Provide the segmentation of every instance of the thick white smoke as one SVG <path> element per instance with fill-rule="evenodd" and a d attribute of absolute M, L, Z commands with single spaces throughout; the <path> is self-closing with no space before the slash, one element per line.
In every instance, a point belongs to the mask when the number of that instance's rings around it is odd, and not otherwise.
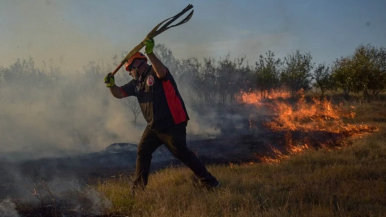
<path fill-rule="evenodd" d="M 16 207 L 14 203 L 8 198 L 0 202 L 0 216 L 9 217 L 19 217 L 19 215 L 15 208 Z"/>

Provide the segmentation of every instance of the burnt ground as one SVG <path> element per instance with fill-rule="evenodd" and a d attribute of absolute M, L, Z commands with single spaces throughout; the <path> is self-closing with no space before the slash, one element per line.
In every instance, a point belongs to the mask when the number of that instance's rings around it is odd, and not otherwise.
<path fill-rule="evenodd" d="M 104 150 L 100 152 L 81 155 L 56 158 L 48 158 L 15 162 L 0 162 L 0 203 L 9 197 L 16 206 L 14 209 L 23 216 L 52 216 L 54 212 L 64 214 L 67 216 L 88 216 L 87 205 L 90 210 L 95 203 L 92 198 L 76 192 L 82 188 L 86 188 L 88 184 L 107 179 L 111 179 L 122 175 L 129 176 L 135 171 L 136 149 L 136 144 L 119 143 L 110 145 Z M 233 134 L 221 135 L 215 138 L 208 138 L 204 139 L 192 138 L 188 140 L 188 145 L 193 152 L 206 164 L 223 164 L 248 162 L 257 160 L 254 154 L 259 150 L 263 150 L 265 137 L 248 132 L 243 134 L 235 133 Z M 172 156 L 166 148 L 162 146 L 153 155 L 152 165 L 151 170 L 154 171 L 171 166 L 180 166 L 182 164 Z M 46 189 L 47 185 L 55 196 L 50 195 Z M 37 189 L 37 197 L 30 193 Z M 53 204 L 52 198 L 55 198 L 56 204 Z M 79 204 L 82 206 L 82 210 L 78 210 Z M 1 203 L 0 205 L 0 217 L 1 215 Z M 58 209 L 56 212 L 54 206 Z"/>
<path fill-rule="evenodd" d="M 21 183 L 29 183 L 38 182 L 35 180 L 43 180 L 48 183 L 55 179 L 66 179 L 69 177 L 79 180 L 79 184 L 87 184 L 95 180 L 107 179 L 121 175 L 130 175 L 135 171 L 136 149 L 136 144 L 122 143 L 117 143 L 109 146 L 103 151 L 94 153 L 57 158 L 48 158 L 15 162 L 0 162 L 0 166 L 2 170 L 0 178 L 0 184 L 1 188 L 0 201 L 8 197 L 21 196 L 27 192 L 20 191 Z M 233 134 L 220 135 L 215 138 L 188 140 L 188 147 L 206 164 L 236 164 L 250 162 L 259 162 L 259 157 L 266 156 L 270 156 L 274 157 L 274 153 L 271 148 L 272 146 L 286 154 L 286 142 L 288 139 L 288 132 L 274 132 L 260 128 L 258 132 L 246 131 Z M 306 140 L 311 143 L 314 148 L 318 148 L 326 144 L 333 146 L 343 142 L 345 137 L 344 135 L 319 131 L 311 131 L 307 132 L 293 131 L 290 134 L 293 145 L 300 141 Z M 174 158 L 164 146 L 161 146 L 153 155 L 151 170 L 154 171 L 171 166 L 183 165 L 178 160 Z M 20 196 L 16 192 L 21 192 Z"/>
<path fill-rule="evenodd" d="M 55 213 L 60 213 L 69 216 L 94 216 L 95 212 L 90 211 L 95 204 L 94 197 L 75 192 L 91 183 L 124 175 L 130 175 L 134 172 L 136 153 L 134 144 L 121 143 L 112 145 L 100 152 L 71 157 L 50 158 L 11 163 L 7 162 L 1 163 L 1 167 L 6 170 L 8 174 L 2 173 L 0 180 L 0 201 L 10 197 L 16 205 L 15 209 L 23 216 L 51 216 Z M 271 132 L 267 131 L 253 134 L 237 135 L 225 135 L 211 139 L 189 140 L 189 146 L 205 164 L 236 164 L 250 162 L 259 162 L 259 157 L 266 156 L 275 156 L 270 146 L 274 145 L 278 149 L 286 153 L 285 141 L 289 134 L 285 132 Z M 315 147 L 324 141 L 333 143 L 343 139 L 341 135 L 329 134 L 322 132 L 292 132 L 293 141 L 307 137 L 308 141 L 315 140 Z M 155 171 L 173 165 L 182 165 L 165 148 L 161 147 L 154 153 L 151 170 Z M 30 191 L 35 188 L 40 189 L 37 195 L 46 195 L 39 199 L 32 196 Z M 49 188 L 53 191 L 55 196 L 49 195 L 46 190 L 43 183 L 48 183 Z M 55 198 L 56 204 L 52 204 L 52 198 Z M 80 203 L 83 210 L 78 210 Z"/>
<path fill-rule="evenodd" d="M 75 189 L 80 189 L 91 183 L 124 175 L 130 176 L 135 171 L 136 144 L 118 143 L 109 146 L 104 150 L 99 152 L 80 155 L 55 158 L 48 158 L 15 162 L 0 162 L 0 202 L 9 198 L 17 205 L 16 209 L 24 216 L 35 216 L 35 210 L 41 216 L 51 216 L 53 206 L 49 199 L 45 203 L 35 195 L 31 195 L 31 191 L 38 190 L 37 195 L 43 195 L 42 190 L 60 191 L 62 197 Z M 321 131 L 285 131 L 273 132 L 263 125 L 274 117 L 262 113 L 254 116 L 248 115 L 236 118 L 231 115 L 241 113 L 234 108 L 217 118 L 217 122 L 213 122 L 213 127 L 218 129 L 221 133 L 212 138 L 195 135 L 188 135 L 188 147 L 206 164 L 234 164 L 250 162 L 260 162 L 261 156 L 276 157 L 272 147 L 280 150 L 283 154 L 288 153 L 287 145 L 289 138 L 292 145 L 302 145 L 306 140 L 308 145 L 317 149 L 323 146 L 337 146 L 344 142 L 347 135 Z M 172 156 L 165 147 L 160 147 L 153 155 L 151 172 L 174 165 L 182 164 Z M 70 216 L 77 216 L 80 212 L 73 209 L 76 204 L 70 203 L 66 205 L 55 204 L 55 207 L 66 207 L 64 213 Z M 38 208 L 24 207 L 24 204 L 34 203 Z M 55 196 L 45 194 L 49 198 Z M 88 201 L 84 197 L 81 201 Z M 56 201 L 61 201 L 60 197 Z M 253 125 L 250 124 L 253 119 Z"/>
<path fill-rule="evenodd" d="M 72 156 L 57 158 L 48 158 L 15 162 L 4 162 L 0 163 L 1 168 L 5 171 L 1 171 L 0 184 L 1 188 L 0 201 L 9 196 L 19 196 L 14 189 L 21 189 L 21 182 L 30 183 L 35 179 L 50 182 L 55 179 L 64 179 L 71 177 L 78 179 L 81 184 L 86 184 L 93 180 L 109 178 L 120 175 L 130 175 L 135 171 L 136 149 L 136 145 L 127 143 L 110 144 L 104 151 L 76 156 Z M 206 164 L 219 164 L 240 163 L 250 161 L 256 161 L 255 153 L 259 150 L 264 150 L 259 145 L 264 143 L 262 140 L 252 135 L 246 135 L 244 136 L 230 136 L 210 139 L 194 140 L 188 141 L 188 145 L 192 151 L 196 153 L 201 160 Z M 179 161 L 174 158 L 163 145 L 153 155 L 151 171 L 155 171 L 173 165 L 182 165 Z"/>

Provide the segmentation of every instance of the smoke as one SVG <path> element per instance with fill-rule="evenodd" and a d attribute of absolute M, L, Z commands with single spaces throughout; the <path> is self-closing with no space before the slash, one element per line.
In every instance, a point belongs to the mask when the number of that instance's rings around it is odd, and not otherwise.
<path fill-rule="evenodd" d="M 0 40 L 8 43 L 0 43 L 0 55 L 2 62 L 11 65 L 17 59 L 25 59 L 31 56 L 35 61 L 36 68 L 44 67 L 43 60 L 61 68 L 61 72 L 54 70 L 48 76 L 57 77 L 52 84 L 48 85 L 23 78 L 15 78 L 12 82 L 1 78 L 0 107 L 0 158 L 8 160 L 35 159 L 45 157 L 53 157 L 98 151 L 102 150 L 110 144 L 119 142 L 138 143 L 145 125 L 142 115 L 138 118 L 139 122 L 135 127 L 132 123 L 133 116 L 128 108 L 119 100 L 112 97 L 102 82 L 104 75 L 116 66 L 106 64 L 96 72 L 91 65 L 86 65 L 87 61 L 95 61 L 98 66 L 103 58 L 106 61 L 123 49 L 116 44 L 124 45 L 126 49 L 132 47 L 138 41 L 126 39 L 128 36 L 139 39 L 157 23 L 153 19 L 143 20 L 143 25 L 137 25 L 134 32 L 122 31 L 122 36 L 108 27 L 114 26 L 115 31 L 136 21 L 128 18 L 124 25 L 120 22 L 127 14 L 118 16 L 99 12 L 110 10 L 98 8 L 106 5 L 48 0 L 38 0 L 33 2 L 25 2 L 9 1 L 1 2 L 0 13 L 4 19 L 0 19 L 0 30 L 8 34 L 0 34 Z M 231 50 L 255 53 L 252 47 L 258 46 L 263 53 L 272 45 L 283 46 L 275 41 L 285 42 L 289 36 L 285 34 L 271 35 L 262 35 L 252 31 L 240 32 L 234 29 L 225 32 L 234 34 L 227 37 L 232 38 L 236 35 L 246 40 L 220 38 L 216 42 L 203 40 L 207 36 L 201 32 L 198 40 L 190 40 L 195 34 L 186 35 L 183 41 L 191 41 L 188 47 L 181 45 L 181 32 L 189 29 L 175 28 L 173 34 L 165 33 L 164 37 L 156 38 L 158 44 L 166 40 L 179 57 L 194 56 L 223 55 Z M 217 134 L 218 130 L 209 122 L 215 115 L 205 117 L 191 109 L 187 108 L 191 119 L 187 129 L 189 134 Z M 193 29 L 201 26 L 202 20 L 198 16 L 189 23 Z M 118 74 L 116 81 L 119 86 L 126 83 L 127 79 Z M 92 16 L 102 17 L 96 26 Z M 195 7 L 204 11 L 206 7 L 197 3 Z M 84 65 L 88 73 L 78 73 Z M 159 16 L 171 16 L 168 12 Z M 176 11 L 180 6 L 173 3 Z M 179 85 L 180 91 L 184 85 Z M 228 29 L 221 26 L 222 30 Z M 180 52 L 187 49 L 186 53 Z"/>
<path fill-rule="evenodd" d="M 187 129 L 187 132 L 188 136 L 191 135 L 212 136 L 217 135 L 221 132 L 212 124 L 214 123 L 208 120 L 213 120 L 216 115 L 212 112 L 209 113 L 204 116 L 199 114 L 199 111 L 197 111 L 187 108 L 190 119 Z"/>
<path fill-rule="evenodd" d="M 0 97 L 2 102 L 0 106 L 0 158 L 13 161 L 49 157 L 59 157 L 77 154 L 101 151 L 111 144 L 116 143 L 130 143 L 137 144 L 141 137 L 143 130 L 146 124 L 141 113 L 138 118 L 136 124 L 133 123 L 134 117 L 129 108 L 125 105 L 124 101 L 129 99 L 117 99 L 113 97 L 103 82 L 103 72 L 112 67 L 107 64 L 100 64 L 96 69 L 89 65 L 85 67 L 83 73 L 74 74 L 57 71 L 46 74 L 40 78 L 36 75 L 40 80 L 28 77 L 28 72 L 24 72 L 19 75 L 15 74 L 17 70 L 11 72 L 8 78 L 1 80 Z M 198 134 L 211 135 L 219 133 L 210 122 L 216 114 L 212 113 L 203 115 L 190 108 L 189 103 L 185 100 L 190 118 L 187 130 L 188 134 Z M 129 81 L 122 72 L 117 74 L 116 79 L 117 85 L 122 85 Z M 183 84 L 179 84 L 180 90 L 188 91 Z"/>
<path fill-rule="evenodd" d="M 14 75 L 12 80 L 0 76 L 0 158 L 7 160 L 21 160 L 63 156 L 100 151 L 113 143 L 138 143 L 146 124 L 141 114 L 138 119 L 139 123 L 134 126 L 132 113 L 122 101 L 114 98 L 103 84 L 103 76 L 117 65 L 105 63 L 101 60 L 108 61 L 122 49 L 112 37 L 120 37 L 118 33 L 111 34 L 107 28 L 118 23 L 115 17 L 100 12 L 97 16 L 104 16 L 103 22 L 96 25 L 92 21 L 92 17 L 101 10 L 101 5 L 86 3 L 72 3 L 50 0 L 38 0 L 33 2 L 19 2 L 11 1 L 1 2 L 0 14 L 6 18 L 0 21 L 5 24 L 7 34 L 0 34 L 0 40 L 8 42 L 0 44 L 0 56 L 4 64 L 11 65 L 17 59 L 32 57 L 36 68 L 46 68 L 45 77 L 39 80 L 32 80 L 27 77 L 17 77 L 15 70 L 10 73 Z M 223 55 L 231 50 L 237 52 L 256 53 L 252 48 L 257 46 L 259 51 L 264 52 L 274 45 L 279 48 L 292 36 L 286 33 L 274 34 L 262 34 L 255 31 L 241 31 L 220 27 L 228 33 L 234 34 L 215 41 L 202 40 L 207 37 L 204 30 L 199 35 L 199 41 L 190 40 L 195 34 L 186 35 L 183 41 L 189 41 L 188 47 L 182 45 L 180 31 L 188 30 L 175 28 L 173 34 L 166 33 L 157 43 L 165 39 L 179 58 L 193 55 L 198 57 Z M 211 120 L 216 119 L 217 114 L 212 113 L 203 114 L 191 108 L 187 99 L 183 96 L 190 118 L 187 130 L 188 134 L 210 136 L 221 132 Z M 139 38 L 136 34 L 146 33 L 156 22 L 143 20 L 144 25 L 137 28 L 142 31 L 130 32 L 130 37 Z M 123 85 L 129 80 L 118 72 L 116 79 L 117 85 Z M 198 16 L 188 24 L 198 28 L 203 21 Z M 179 83 L 180 94 L 191 90 L 184 90 L 184 85 Z M 125 48 L 133 47 L 134 40 L 124 44 Z M 205 9 L 204 5 L 198 4 L 194 7 Z M 53 65 L 58 66 L 55 70 L 48 70 Z M 81 11 L 87 9 L 87 18 Z M 182 52 L 187 47 L 187 54 Z M 130 19 L 126 22 L 137 22 Z M 43 60 L 50 64 L 42 64 Z M 88 60 L 94 62 L 87 65 Z"/>
<path fill-rule="evenodd" d="M 0 216 L 9 217 L 19 217 L 19 215 L 17 211 L 15 209 L 15 205 L 9 198 L 0 202 Z"/>
<path fill-rule="evenodd" d="M 1 190 L 0 199 L 0 216 L 17 216 L 17 212 L 16 209 L 21 210 L 31 209 L 31 211 L 35 209 L 46 210 L 51 210 L 52 213 L 55 210 L 68 212 L 69 210 L 73 210 L 77 213 L 81 213 L 91 215 L 100 215 L 105 210 L 111 207 L 111 202 L 103 195 L 97 192 L 93 187 L 87 186 L 74 174 L 69 173 L 61 174 L 57 174 L 52 178 L 44 177 L 44 171 L 39 171 L 41 174 L 31 171 L 27 175 L 24 171 L 23 175 L 17 167 L 11 166 L 12 169 L 3 170 L 5 176 L 0 177 Z"/>
<path fill-rule="evenodd" d="M 111 207 L 112 205 L 111 201 L 110 201 L 104 196 L 100 194 L 100 193 L 93 189 L 89 189 L 85 192 L 85 196 L 89 201 L 90 199 L 91 204 L 89 210 L 87 210 L 87 214 L 97 215 L 101 215 L 104 214 L 103 211 Z M 79 206 L 76 208 L 79 209 L 80 212 L 82 212 L 83 207 Z"/>
<path fill-rule="evenodd" d="M 126 142 L 137 143 L 142 133 L 143 119 L 135 129 L 131 122 L 132 115 L 127 107 L 119 100 L 113 97 L 103 83 L 103 74 L 93 78 L 83 74 L 63 74 L 58 75 L 57 80 L 52 84 L 48 85 L 43 83 L 51 81 L 44 77 L 42 83 L 31 82 L 25 78 L 20 78 L 16 80 L 2 82 L 0 97 L 2 101 L 0 105 L 0 130 L 1 134 L 0 151 L 7 160 L 18 160 L 18 158 L 35 158 L 60 156 L 78 153 L 83 153 L 99 151 L 116 142 Z M 14 155 L 6 154 L 13 151 Z M 119 81 L 123 83 L 123 79 Z"/>
<path fill-rule="evenodd" d="M 103 211 L 111 207 L 112 203 L 103 195 L 96 191 L 94 188 L 82 186 L 77 178 L 69 176 L 71 177 L 66 177 L 56 178 L 51 181 L 46 186 L 50 188 L 51 194 L 45 196 L 45 201 L 49 201 L 53 199 L 57 201 L 55 206 L 62 207 L 73 207 L 74 212 L 90 215 L 99 215 L 103 214 Z"/>

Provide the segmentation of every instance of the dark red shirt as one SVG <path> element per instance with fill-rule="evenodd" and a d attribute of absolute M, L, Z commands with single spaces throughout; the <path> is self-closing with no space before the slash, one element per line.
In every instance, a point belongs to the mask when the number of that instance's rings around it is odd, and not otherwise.
<path fill-rule="evenodd" d="M 142 113 L 150 128 L 156 130 L 161 130 L 169 127 L 189 120 L 185 105 L 177 87 L 175 80 L 168 70 L 166 75 L 162 80 L 157 77 L 151 65 L 143 74 L 145 76 L 137 80 L 132 80 L 120 88 L 125 97 L 132 96 L 136 96 L 141 107 Z"/>

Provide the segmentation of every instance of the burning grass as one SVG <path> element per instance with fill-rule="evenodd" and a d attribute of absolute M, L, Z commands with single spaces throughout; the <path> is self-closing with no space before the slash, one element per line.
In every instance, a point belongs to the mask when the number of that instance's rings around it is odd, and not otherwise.
<path fill-rule="evenodd" d="M 132 196 L 130 177 L 118 176 L 91 185 L 89 192 L 94 192 L 108 202 L 108 206 L 95 205 L 99 212 L 91 211 L 93 207 L 88 205 L 91 197 L 87 197 L 87 191 L 80 191 L 76 194 L 69 194 L 65 196 L 67 200 L 72 198 L 79 206 L 72 214 L 80 214 L 97 213 L 101 216 L 236 216 L 244 217 L 248 216 L 386 216 L 386 210 L 386 131 L 386 107 L 380 102 L 369 104 L 347 102 L 332 105 L 331 101 L 302 98 L 291 104 L 289 100 L 271 99 L 259 101 L 256 109 L 267 108 L 274 112 L 270 119 L 261 125 L 255 124 L 258 131 L 263 125 L 264 134 L 271 143 L 268 151 L 256 155 L 256 160 L 264 163 L 251 162 L 239 164 L 235 163 L 209 166 L 208 169 L 222 182 L 223 188 L 211 191 L 194 186 L 191 171 L 183 167 L 163 169 L 150 176 L 148 188 Z M 15 202 L 15 210 L 27 217 L 29 212 L 35 214 L 40 211 Z M 57 215 L 70 212 L 59 208 L 67 206 L 57 198 Z"/>
<path fill-rule="evenodd" d="M 241 98 L 243 103 L 252 104 L 260 111 L 263 107 L 269 108 L 267 110 L 273 111 L 273 118 L 263 124 L 265 127 L 276 133 L 275 137 L 281 138 L 273 144 L 269 145 L 271 151 L 264 153 L 257 153 L 256 157 L 262 162 L 272 163 L 280 161 L 287 158 L 292 155 L 301 153 L 305 150 L 312 148 L 317 149 L 323 148 L 328 150 L 341 148 L 347 146 L 352 138 L 361 138 L 371 133 L 379 130 L 377 126 L 368 124 L 358 123 L 346 123 L 350 120 L 354 119 L 356 115 L 355 110 L 356 106 L 345 106 L 341 103 L 334 105 L 331 101 L 325 98 L 321 99 L 313 97 L 306 99 L 303 91 L 299 91 L 297 101 L 283 100 L 284 99 L 289 99 L 290 94 L 285 92 L 275 93 L 267 99 L 259 98 L 259 95 L 251 93 L 247 94 L 242 94 Z M 252 126 L 254 121 L 250 120 L 250 126 Z"/>
<path fill-rule="evenodd" d="M 110 215 L 145 216 L 237 216 L 243 217 L 256 216 L 385 216 L 386 212 L 386 158 L 386 146 L 383 142 L 386 138 L 383 133 L 376 133 L 360 141 L 354 142 L 352 146 L 339 150 L 332 151 L 307 149 L 302 155 L 297 155 L 282 161 L 278 164 L 253 164 L 218 166 L 210 166 L 209 170 L 221 180 L 223 188 L 212 191 L 194 187 L 191 180 L 191 172 L 185 168 L 168 168 L 150 176 L 149 185 L 146 191 L 140 192 L 132 198 L 128 179 L 122 178 L 107 181 L 99 184 L 96 189 L 105 195 L 113 204 L 111 209 L 104 211 Z"/>
<path fill-rule="evenodd" d="M 386 143 L 386 122 L 379 121 L 386 118 L 386 107 L 378 107 L 380 103 L 368 104 L 359 104 L 345 103 L 335 106 L 327 101 L 308 101 L 303 98 L 290 107 L 283 107 L 291 110 L 287 116 L 273 118 L 271 122 L 266 122 L 268 128 L 275 126 L 272 138 L 279 136 L 280 145 L 271 146 L 271 155 L 264 152 L 259 160 L 267 163 L 257 163 L 231 164 L 224 166 L 210 166 L 209 170 L 219 178 L 223 185 L 222 189 L 211 191 L 193 187 L 191 180 L 191 172 L 185 168 L 168 168 L 150 176 L 148 189 L 130 198 L 129 183 L 118 180 L 109 180 L 95 187 L 113 201 L 113 207 L 105 212 L 114 215 L 143 216 L 287 216 L 386 216 Z M 293 120 L 296 125 L 286 125 L 280 120 Z M 288 114 L 279 109 L 277 114 Z M 302 109 L 308 111 L 301 114 Z M 316 141 L 320 142 L 316 149 Z M 317 121 L 326 123 L 312 123 Z M 373 112 L 369 114 L 364 111 Z"/>

